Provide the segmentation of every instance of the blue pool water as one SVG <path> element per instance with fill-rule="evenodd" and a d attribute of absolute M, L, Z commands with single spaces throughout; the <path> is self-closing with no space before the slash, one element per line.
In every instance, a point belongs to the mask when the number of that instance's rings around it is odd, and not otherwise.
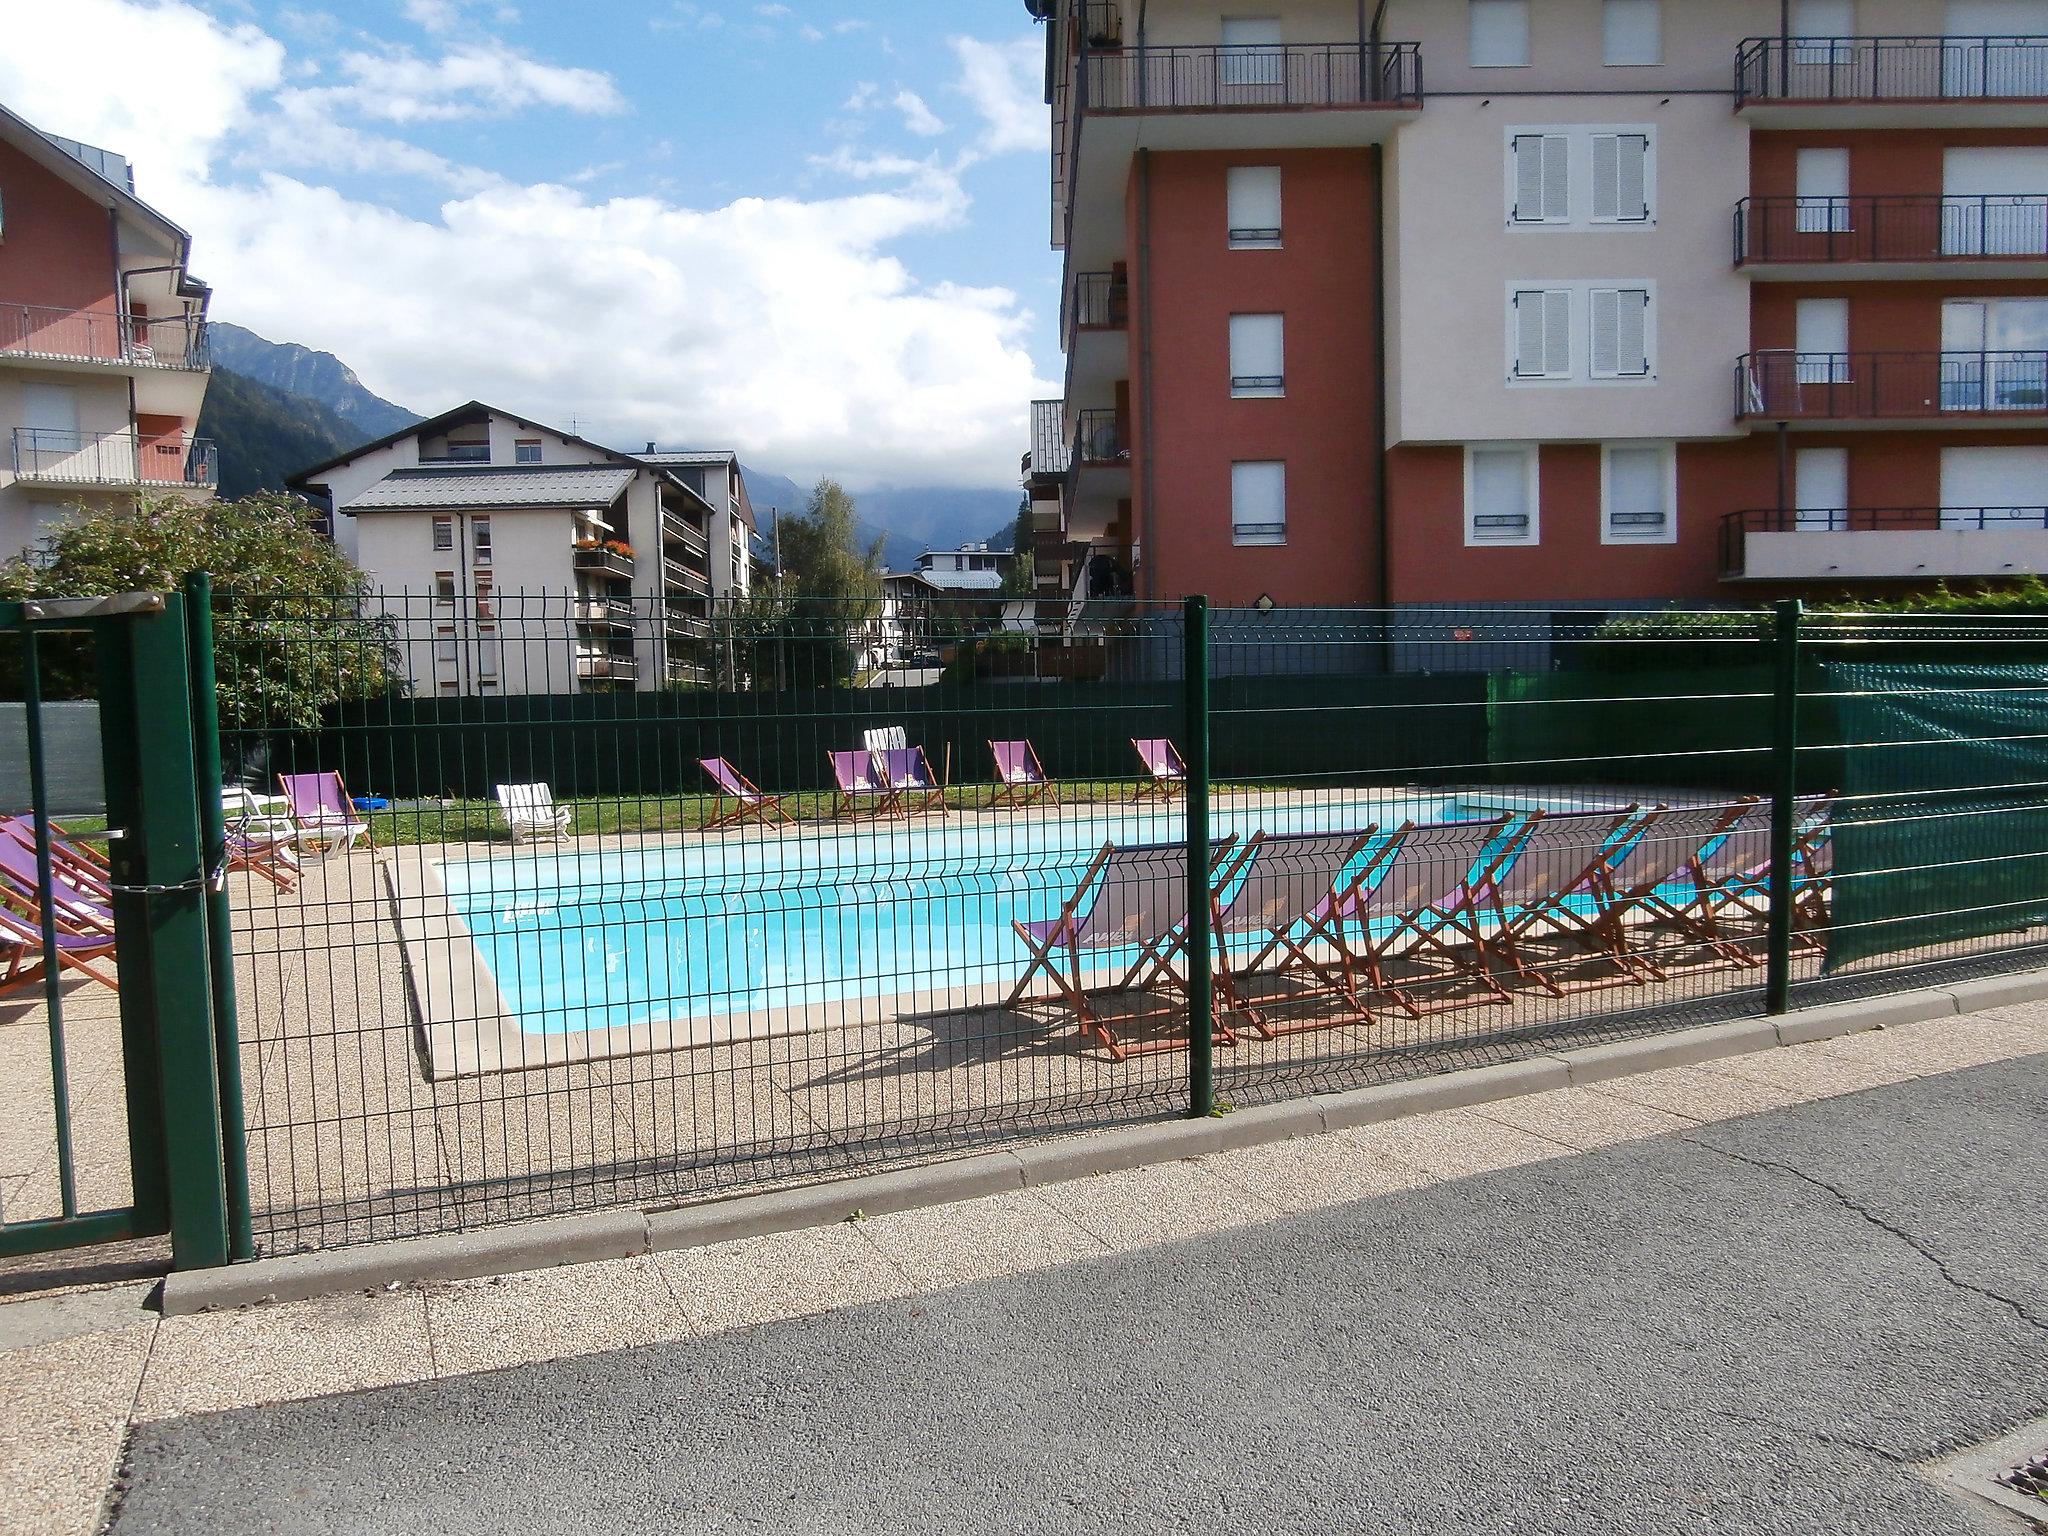
<path fill-rule="evenodd" d="M 1183 836 L 1183 811 L 1176 805 L 1002 818 L 974 814 L 942 822 L 860 824 L 830 836 L 689 840 L 640 850 L 564 851 L 444 863 L 440 870 L 445 889 L 524 1032 L 554 1034 L 793 1007 L 819 1007 L 853 999 L 980 987 L 1008 989 L 1028 958 L 1010 923 L 1054 917 L 1102 843 L 1169 842 Z M 1494 805 L 1423 795 L 1267 807 L 1219 799 L 1211 817 L 1215 836 L 1336 831 L 1501 814 Z"/>

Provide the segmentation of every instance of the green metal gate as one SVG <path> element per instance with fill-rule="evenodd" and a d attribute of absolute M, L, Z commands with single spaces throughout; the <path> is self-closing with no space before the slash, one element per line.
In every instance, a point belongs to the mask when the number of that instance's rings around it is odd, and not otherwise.
<path fill-rule="evenodd" d="M 59 1214 L 11 1221 L 0 1211 L 0 1257 L 168 1234 L 175 1268 L 218 1266 L 250 1254 L 248 1196 L 226 903 L 220 879 L 224 855 L 209 606 L 204 578 L 195 578 L 184 592 L 0 603 L 0 642 L 16 649 L 26 721 L 31 814 L 23 823 L 35 828 L 35 894 L 11 887 L 8 909 L 35 929 L 33 941 L 13 927 L 20 972 L 35 968 L 47 1030 Z M 119 984 L 119 1033 L 131 1199 L 126 1206 L 80 1209 L 72 1096 L 67 1077 L 65 996 L 92 944 L 81 943 L 78 910 L 65 911 L 42 720 L 51 644 L 59 636 L 89 656 L 92 690 L 99 704 L 106 804 L 104 908 L 111 920 L 113 965 Z"/>

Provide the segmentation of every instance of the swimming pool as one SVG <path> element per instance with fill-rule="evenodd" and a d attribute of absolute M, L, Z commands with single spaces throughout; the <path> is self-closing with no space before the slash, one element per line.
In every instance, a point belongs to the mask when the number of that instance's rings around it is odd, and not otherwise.
<path fill-rule="evenodd" d="M 709 1019 L 774 1010 L 820 1009 L 858 999 L 892 997 L 900 1010 L 1002 996 L 1027 962 L 1011 922 L 1055 916 L 1101 845 L 1178 841 L 1185 814 L 1178 804 L 1003 817 L 970 813 L 944 821 L 857 824 L 822 836 L 706 838 L 645 849 L 564 850 L 439 864 L 440 884 L 521 1032 L 551 1036 L 620 1028 L 657 1020 Z M 1498 816 L 1506 803 L 1490 798 L 1404 794 L 1267 802 L 1218 797 L 1211 816 L 1215 836 L 1360 830 L 1369 825 Z"/>

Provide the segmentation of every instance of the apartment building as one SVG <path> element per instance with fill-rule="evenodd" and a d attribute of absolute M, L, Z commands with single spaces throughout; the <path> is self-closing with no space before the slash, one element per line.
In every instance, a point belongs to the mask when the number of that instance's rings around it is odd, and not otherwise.
<path fill-rule="evenodd" d="M 136 197 L 132 172 L 119 154 L 46 134 L 0 107 L 0 435 L 0 559 L 31 550 L 77 509 L 146 493 L 212 497 L 216 481 L 213 447 L 193 435 L 207 383 L 206 314 L 209 290 L 188 271 L 189 236 Z"/>
<path fill-rule="evenodd" d="M 651 442 L 637 458 L 662 469 L 688 485 L 714 511 L 708 532 L 712 597 L 721 600 L 746 597 L 752 588 L 758 540 L 755 517 L 738 455 L 728 450 L 661 449 Z"/>
<path fill-rule="evenodd" d="M 1047 547 L 1079 541 L 1147 598 L 1202 592 L 1229 604 L 1724 601 L 2048 571 L 2048 0 L 1026 0 L 1046 28 L 1054 246 L 1064 251 L 1065 397 L 1037 404 L 1026 480 Z"/>
<path fill-rule="evenodd" d="M 696 488 L 704 479 L 474 401 L 294 475 L 291 487 L 326 507 L 335 540 L 364 570 L 385 611 L 399 623 L 402 656 L 415 693 L 425 695 L 640 690 L 713 683 L 710 601 L 732 589 L 732 568 L 717 530 L 720 515 L 733 515 L 716 474 L 717 505 Z"/>

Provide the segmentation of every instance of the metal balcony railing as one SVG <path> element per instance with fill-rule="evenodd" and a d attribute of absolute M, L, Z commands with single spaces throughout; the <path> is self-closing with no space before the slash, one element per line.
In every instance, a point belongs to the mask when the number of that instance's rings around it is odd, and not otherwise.
<path fill-rule="evenodd" d="M 668 540 L 701 557 L 709 555 L 709 541 L 705 532 L 691 524 L 685 519 L 672 513 L 665 513 L 662 522 L 664 535 Z"/>
<path fill-rule="evenodd" d="M 1027 465 L 1028 473 L 1035 477 L 1057 477 L 1065 474 L 1070 461 L 1070 449 L 1064 434 L 1064 402 L 1060 400 L 1038 400 L 1031 403 L 1031 451 Z"/>
<path fill-rule="evenodd" d="M 635 618 L 633 603 L 627 599 L 586 599 L 575 604 L 576 619 L 582 624 L 609 627 L 632 627 Z"/>
<path fill-rule="evenodd" d="M 573 553 L 573 567 L 579 573 L 628 578 L 634 573 L 634 555 L 601 545 L 593 546 L 577 546 Z"/>
<path fill-rule="evenodd" d="M 215 445 L 206 439 L 145 441 L 132 432 L 90 433 L 18 426 L 13 431 L 13 470 L 18 479 L 57 483 L 160 487 L 213 487 L 218 481 Z"/>
<path fill-rule="evenodd" d="M 1124 330 L 1128 323 L 1128 284 L 1122 277 L 1110 272 L 1085 272 L 1077 275 L 1074 281 L 1071 300 L 1070 329 Z"/>
<path fill-rule="evenodd" d="M 1944 351 L 1936 353 L 1825 353 L 1784 350 L 1749 354 L 1738 360 L 1735 372 L 1737 418 L 1776 420 L 1882 420 L 1994 415 L 2008 416 L 2048 415 L 2048 351 Z"/>
<path fill-rule="evenodd" d="M 1089 52 L 1081 58 L 1082 108 L 1089 112 L 1256 111 L 1317 107 L 1414 108 L 1422 105 L 1421 45 L 1412 42 L 1356 43 L 1142 47 Z"/>
<path fill-rule="evenodd" d="M 2048 192 L 2037 194 L 1744 198 L 1735 212 L 1735 250 L 1737 265 L 1841 263 L 1905 263 L 2048 257 Z"/>
<path fill-rule="evenodd" d="M 696 595 L 708 595 L 710 591 L 710 581 L 708 572 L 673 558 L 664 560 L 664 568 L 667 587 Z"/>
<path fill-rule="evenodd" d="M 2048 98 L 2048 37 L 1873 36 L 1869 37 L 1751 38 L 1737 46 L 1735 85 L 1737 106 L 1778 101 L 1903 102 Z"/>
<path fill-rule="evenodd" d="M 1723 576 L 1741 576 L 1747 572 L 1746 541 L 1750 535 L 1772 533 L 1867 533 L 1938 532 L 1995 533 L 2028 530 L 2048 531 L 2048 507 L 1924 507 L 1916 508 L 1812 509 L 1751 509 L 1726 514 L 1721 525 L 1721 559 Z"/>
<path fill-rule="evenodd" d="M 138 318 L 116 313 L 0 301 L 0 354 L 65 362 L 194 371 L 209 368 L 206 321 L 194 317 Z"/>
<path fill-rule="evenodd" d="M 1072 452 L 1072 462 L 1076 465 L 1108 465 L 1129 463 L 1129 447 L 1123 440 L 1116 410 L 1108 408 L 1101 408 L 1079 412 Z"/>

